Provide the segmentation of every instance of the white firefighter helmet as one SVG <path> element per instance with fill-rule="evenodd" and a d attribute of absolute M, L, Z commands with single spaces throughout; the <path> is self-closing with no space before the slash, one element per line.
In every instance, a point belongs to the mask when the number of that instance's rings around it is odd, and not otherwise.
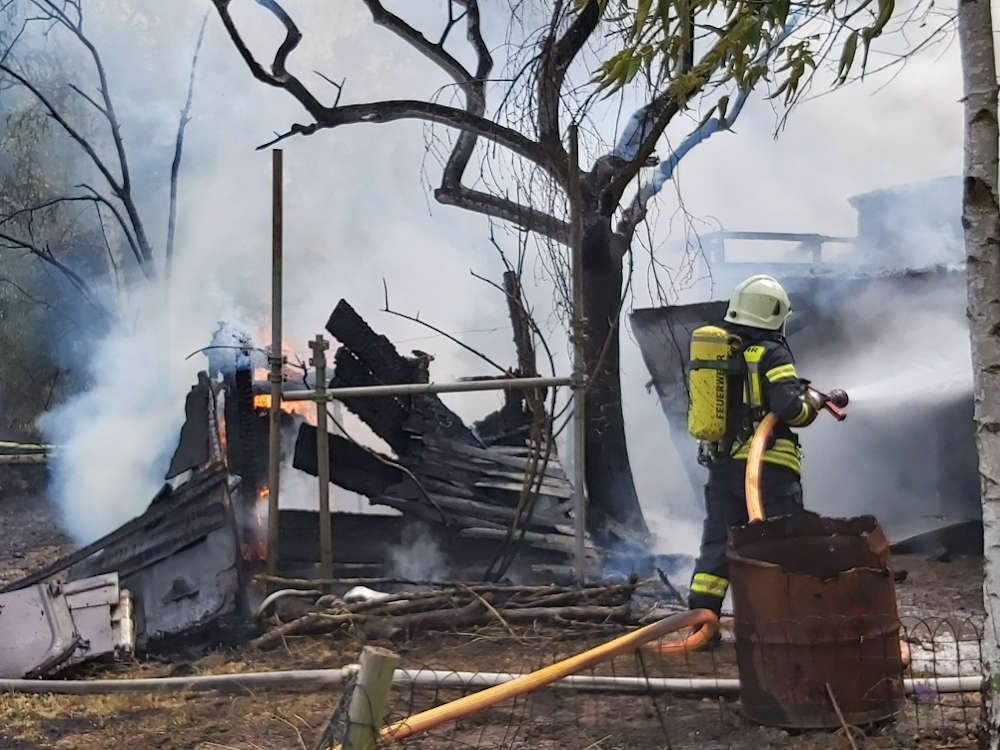
<path fill-rule="evenodd" d="M 726 314 L 726 321 L 742 325 L 769 330 L 780 330 L 791 312 L 790 300 L 786 292 L 779 282 L 769 275 L 757 274 L 746 279 L 737 285 L 731 297 Z"/>

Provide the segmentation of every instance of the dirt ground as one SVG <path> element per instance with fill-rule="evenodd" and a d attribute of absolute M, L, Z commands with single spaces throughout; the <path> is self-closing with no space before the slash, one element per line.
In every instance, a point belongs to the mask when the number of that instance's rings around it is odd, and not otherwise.
<path fill-rule="evenodd" d="M 0 694 L 0 749 L 55 748 L 70 750 L 123 747 L 264 750 L 287 748 L 311 749 L 340 701 L 341 690 L 271 690 L 259 692 L 84 696 Z M 741 717 L 739 701 L 664 695 L 621 695 L 547 689 L 400 743 L 401 748 L 575 748 L 593 750 L 666 747 L 703 750 L 787 748 L 851 749 L 843 732 L 793 733 L 755 726 Z M 529 671 L 620 634 L 620 626 L 533 627 L 508 630 L 499 625 L 470 632 L 426 633 L 405 642 L 384 643 L 401 655 L 401 667 L 473 671 Z M 363 644 L 349 633 L 289 638 L 281 648 L 266 652 L 214 649 L 82 668 L 71 676 L 100 678 L 201 674 L 308 668 L 335 668 L 355 661 Z M 945 562 L 909 555 L 896 560 L 896 567 L 908 571 L 897 590 L 903 624 L 919 635 L 928 621 L 927 638 L 912 638 L 915 657 L 926 644 L 936 623 L 974 621 L 981 616 L 981 561 L 964 557 Z M 961 694 L 910 698 L 897 718 L 855 739 L 856 748 L 972 749 L 979 710 L 975 695 Z M 25 496 L 0 497 L 0 582 L 11 581 L 71 549 L 44 498 Z M 599 668 L 597 673 L 659 677 L 707 676 L 736 677 L 735 652 L 728 636 L 718 649 L 685 657 L 625 656 Z M 389 712 L 398 719 L 461 695 L 457 690 L 394 689 Z M 914 666 L 925 673 L 930 662 L 917 659 Z M 936 662 L 939 674 L 953 668 Z M 951 632 L 965 633 L 957 624 Z"/>

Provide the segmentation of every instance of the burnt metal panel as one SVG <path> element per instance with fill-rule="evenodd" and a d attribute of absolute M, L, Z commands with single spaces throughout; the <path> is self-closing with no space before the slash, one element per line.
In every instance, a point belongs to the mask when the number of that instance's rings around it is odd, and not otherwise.
<path fill-rule="evenodd" d="M 841 725 L 828 692 L 832 692 L 848 724 L 863 725 L 891 718 L 901 707 L 904 699 L 898 616 L 888 541 L 873 516 L 834 520 L 808 512 L 761 522 L 731 530 L 727 552 L 733 594 L 737 660 L 740 674 L 742 711 L 748 718 L 762 724 L 792 728 L 833 728 Z"/>
<path fill-rule="evenodd" d="M 54 673 L 67 666 L 94 658 L 132 652 L 134 635 L 130 612 L 130 594 L 120 589 L 117 574 L 106 574 L 77 581 L 63 585 L 56 582 L 35 584 L 0 596 L 0 677 L 13 678 L 40 676 Z"/>
<path fill-rule="evenodd" d="M 124 539 L 141 531 L 155 521 L 166 518 L 195 499 L 217 487 L 226 483 L 227 475 L 224 471 L 212 470 L 192 477 L 181 486 L 175 489 L 165 484 L 153 499 L 145 513 L 133 519 L 106 535 L 69 554 L 47 566 L 1 588 L 0 593 L 22 588 L 49 579 Z M 94 574 L 112 572 L 113 568 L 102 570 L 93 570 Z"/>
<path fill-rule="evenodd" d="M 155 516 L 72 568 L 70 576 L 74 578 L 111 570 L 119 570 L 123 583 L 134 593 L 137 642 L 142 647 L 153 641 L 196 632 L 210 626 L 218 627 L 221 632 L 239 628 L 243 615 L 239 544 L 227 486 L 221 482 L 189 497 L 167 514 Z"/>

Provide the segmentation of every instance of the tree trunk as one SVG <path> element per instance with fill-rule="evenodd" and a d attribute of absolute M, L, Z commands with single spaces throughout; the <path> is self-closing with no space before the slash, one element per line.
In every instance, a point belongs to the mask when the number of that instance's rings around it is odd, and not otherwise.
<path fill-rule="evenodd" d="M 967 262 L 968 298 L 974 379 L 975 421 L 982 498 L 985 558 L 984 605 L 987 616 L 983 647 L 987 694 L 986 709 L 989 746 L 995 750 L 1000 746 L 1000 629 L 997 622 L 1000 612 L 994 606 L 1000 602 L 1000 206 L 998 202 L 998 163 L 1000 135 L 998 128 L 998 91 L 989 0 L 959 0 L 959 34 L 962 52 L 965 96 L 965 152 L 963 217 Z"/>
<path fill-rule="evenodd" d="M 619 362 L 619 338 L 623 275 L 621 257 L 613 248 L 610 219 L 595 212 L 584 213 L 583 249 L 583 274 L 584 314 L 586 318 L 584 368 L 590 377 L 585 403 L 586 417 L 586 478 L 588 493 L 588 528 L 598 541 L 606 544 L 612 541 L 614 522 L 625 526 L 629 536 L 645 535 L 647 531 L 633 481 L 627 449 L 621 398 Z"/>

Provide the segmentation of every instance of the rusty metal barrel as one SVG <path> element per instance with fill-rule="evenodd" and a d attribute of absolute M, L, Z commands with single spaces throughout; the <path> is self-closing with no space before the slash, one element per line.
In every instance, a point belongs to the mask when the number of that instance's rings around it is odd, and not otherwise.
<path fill-rule="evenodd" d="M 807 512 L 755 523 L 731 530 L 727 552 L 734 601 L 736 646 L 743 715 L 759 724 L 798 729 L 839 728 L 834 700 L 849 724 L 865 725 L 888 719 L 900 710 L 904 698 L 898 616 L 888 541 L 874 516 L 836 519 Z"/>

